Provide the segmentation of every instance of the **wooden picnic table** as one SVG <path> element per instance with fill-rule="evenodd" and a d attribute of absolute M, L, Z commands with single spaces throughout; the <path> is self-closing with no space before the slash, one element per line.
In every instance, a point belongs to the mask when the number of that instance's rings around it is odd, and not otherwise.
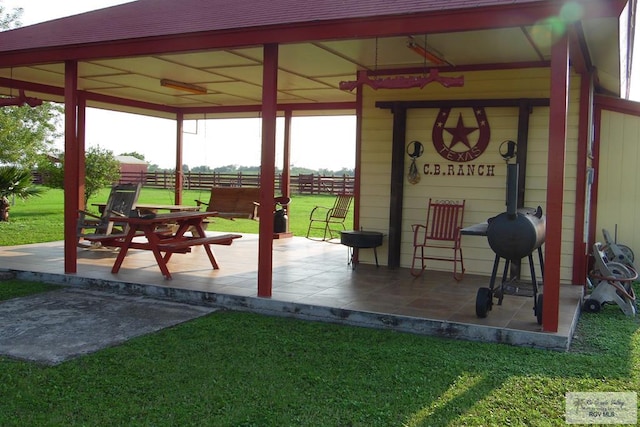
<path fill-rule="evenodd" d="M 91 238 L 87 240 L 99 241 L 103 246 L 120 247 L 119 252 L 112 269 L 113 274 L 117 274 L 130 248 L 131 249 L 151 250 L 165 279 L 172 279 L 167 264 L 174 253 L 190 253 L 192 247 L 199 245 L 203 246 L 214 269 L 220 269 L 211 248 L 210 244 L 231 245 L 234 239 L 242 237 L 237 234 L 230 234 L 207 236 L 203 227 L 203 221 L 208 217 L 216 216 L 217 212 L 181 211 L 162 214 L 152 214 L 135 217 L 111 217 L 112 220 L 128 224 L 128 230 L 126 234 L 117 234 Z M 184 235 L 189 229 L 192 235 Z M 178 225 L 172 228 L 171 225 Z"/>

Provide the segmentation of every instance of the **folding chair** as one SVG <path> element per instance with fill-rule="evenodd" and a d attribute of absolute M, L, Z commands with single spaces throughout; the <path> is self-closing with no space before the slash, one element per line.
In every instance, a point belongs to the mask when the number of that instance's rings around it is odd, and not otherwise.
<path fill-rule="evenodd" d="M 465 272 L 463 261 L 460 230 L 462 229 L 465 201 L 460 202 L 448 200 L 436 201 L 429 200 L 426 224 L 413 224 L 412 228 L 414 235 L 413 243 L 414 249 L 411 270 L 411 274 L 418 278 L 426 268 L 425 260 L 449 261 L 454 263 L 453 277 L 457 281 L 461 280 Z M 447 257 L 442 255 L 426 253 L 438 250 L 453 250 L 453 256 Z M 416 268 L 416 260 L 420 260 L 420 269 Z M 461 268 L 459 274 L 457 268 L 459 262 Z"/>
<path fill-rule="evenodd" d="M 310 215 L 310 222 L 306 237 L 309 238 L 312 229 L 324 231 L 322 241 L 329 240 L 339 237 L 333 235 L 332 225 L 340 225 L 344 231 L 345 229 L 344 222 L 347 216 L 353 197 L 352 195 L 340 194 L 335 199 L 334 204 L 331 208 L 319 206 L 314 207 Z M 327 239 L 327 234 L 329 235 L 329 239 Z"/>
<path fill-rule="evenodd" d="M 100 216 L 91 213 L 83 210 L 79 211 L 78 226 L 78 240 L 86 236 L 98 236 L 102 235 L 106 236 L 112 234 L 115 228 L 119 233 L 126 233 L 126 224 L 120 224 L 109 219 L 114 216 L 129 216 L 131 212 L 135 207 L 141 188 L 141 183 L 131 183 L 129 184 L 119 184 L 113 186 L 104 209 Z M 89 234 L 86 230 L 90 230 Z"/>

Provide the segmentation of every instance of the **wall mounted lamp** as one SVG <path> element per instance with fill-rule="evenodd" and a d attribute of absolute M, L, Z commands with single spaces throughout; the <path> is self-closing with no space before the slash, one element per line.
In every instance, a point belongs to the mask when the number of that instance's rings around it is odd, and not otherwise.
<path fill-rule="evenodd" d="M 187 83 L 172 80 L 168 79 L 161 79 L 160 82 L 161 86 L 178 90 L 180 90 L 195 94 L 207 94 L 207 89 L 203 87 Z"/>

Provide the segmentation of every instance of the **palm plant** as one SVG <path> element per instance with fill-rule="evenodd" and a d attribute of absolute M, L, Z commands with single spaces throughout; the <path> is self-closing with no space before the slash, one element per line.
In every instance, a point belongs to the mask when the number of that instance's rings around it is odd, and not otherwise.
<path fill-rule="evenodd" d="M 24 199 L 35 196 L 39 196 L 43 191 L 42 189 L 33 185 L 31 172 L 29 170 L 14 166 L 0 166 L 0 221 L 8 221 L 10 205 L 9 197 L 17 197 Z"/>

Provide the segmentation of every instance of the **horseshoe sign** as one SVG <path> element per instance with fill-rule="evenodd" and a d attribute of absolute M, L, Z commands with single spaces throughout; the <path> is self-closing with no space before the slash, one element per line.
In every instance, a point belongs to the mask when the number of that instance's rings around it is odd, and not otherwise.
<path fill-rule="evenodd" d="M 441 108 L 432 130 L 432 138 L 434 146 L 439 155 L 449 161 L 456 162 L 467 162 L 476 159 L 487 149 L 490 138 L 490 127 L 483 107 L 476 107 L 472 109 L 477 127 L 469 127 L 465 125 L 465 117 L 461 111 L 455 124 L 450 123 L 449 117 L 451 112 L 451 108 Z"/>

